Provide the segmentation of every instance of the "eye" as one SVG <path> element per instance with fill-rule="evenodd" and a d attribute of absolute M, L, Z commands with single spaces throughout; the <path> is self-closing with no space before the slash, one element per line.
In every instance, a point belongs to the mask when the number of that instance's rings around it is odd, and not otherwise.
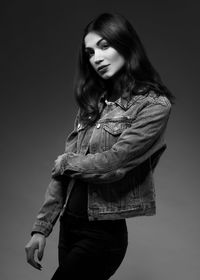
<path fill-rule="evenodd" d="M 104 50 L 110 47 L 109 43 L 106 41 L 102 41 L 100 45 L 100 48 Z"/>
<path fill-rule="evenodd" d="M 89 48 L 85 50 L 85 52 L 88 57 L 92 57 L 93 54 L 94 56 L 94 50 L 93 49 L 89 49 Z"/>

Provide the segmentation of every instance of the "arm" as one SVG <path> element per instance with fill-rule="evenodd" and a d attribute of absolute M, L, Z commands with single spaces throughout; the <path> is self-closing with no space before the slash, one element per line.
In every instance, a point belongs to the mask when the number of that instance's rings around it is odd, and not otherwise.
<path fill-rule="evenodd" d="M 140 164 L 150 157 L 164 145 L 163 138 L 164 131 L 165 131 L 171 108 L 169 101 L 161 102 L 151 101 L 139 112 L 131 127 L 124 130 L 117 142 L 112 147 L 110 150 L 101 153 L 89 154 L 85 155 L 73 153 L 65 153 L 62 157 L 59 170 L 57 170 L 59 174 L 63 174 L 75 178 L 79 178 L 86 181 L 93 181 L 96 183 L 101 183 L 111 181 L 115 181 L 121 179 L 126 173 Z"/>
<path fill-rule="evenodd" d="M 45 198 L 42 206 L 36 218 L 36 220 L 33 226 L 31 234 L 32 236 L 35 232 L 43 234 L 46 237 L 50 234 L 53 228 L 53 227 L 57 220 L 62 209 L 64 202 L 66 190 L 66 187 L 70 178 L 65 178 L 65 183 L 64 181 L 52 179 L 49 184 L 45 194 Z"/>
<path fill-rule="evenodd" d="M 43 204 L 37 216 L 36 221 L 33 226 L 31 234 L 32 236 L 30 240 L 25 247 L 27 262 L 31 265 L 37 269 L 41 270 L 42 266 L 36 259 L 36 256 L 39 261 L 43 260 L 42 259 L 46 242 L 46 238 L 52 231 L 53 227 L 57 220 L 62 209 L 66 194 L 66 186 L 68 185 L 70 178 L 65 177 L 61 176 L 56 176 L 58 177 L 52 179 L 46 191 L 45 195 L 45 199 Z M 78 118 L 78 113 L 74 123 L 74 129 L 69 135 L 66 142 L 65 148 L 65 152 L 76 151 L 76 147 L 77 133 L 76 129 Z M 35 253 L 37 250 L 37 256 Z"/>
<path fill-rule="evenodd" d="M 52 179 L 46 191 L 45 196 L 45 200 L 38 214 L 31 233 L 32 237 L 25 247 L 27 262 L 31 265 L 37 269 L 41 270 L 42 266 L 37 260 L 41 261 L 43 256 L 44 251 L 46 242 L 46 237 L 50 234 L 62 208 L 64 197 L 63 191 L 67 189 L 63 187 L 63 182 Z M 34 253 L 37 251 L 37 254 Z"/>
<path fill-rule="evenodd" d="M 46 191 L 45 195 L 45 199 L 41 208 L 37 216 L 36 221 L 33 226 L 31 234 L 33 235 L 36 232 L 40 233 L 46 236 L 47 237 L 51 232 L 55 223 L 56 223 L 57 219 L 59 216 L 60 212 L 62 209 L 66 194 L 66 190 L 70 180 L 70 178 L 64 177 L 59 175 L 54 178 L 53 177 Z M 67 138 L 65 146 L 65 152 L 67 152 L 76 151 L 77 135 L 77 130 L 76 130 L 78 119 L 78 113 L 77 115 L 74 124 L 74 128 Z"/>
<path fill-rule="evenodd" d="M 80 113 L 79 109 L 78 112 L 75 118 L 73 131 L 69 134 L 66 140 L 65 147 L 65 153 L 73 151 L 74 152 L 76 152 L 77 148 L 77 140 L 78 136 L 77 127 L 79 119 L 79 111 Z"/>

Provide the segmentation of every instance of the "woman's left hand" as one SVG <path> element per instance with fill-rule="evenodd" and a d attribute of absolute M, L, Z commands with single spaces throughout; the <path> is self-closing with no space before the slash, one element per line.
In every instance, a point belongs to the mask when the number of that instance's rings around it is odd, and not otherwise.
<path fill-rule="evenodd" d="M 61 154 L 63 155 L 59 155 L 55 161 L 54 167 L 52 171 L 53 175 L 52 173 L 53 176 L 57 176 L 61 175 L 61 168 L 62 162 L 66 155 L 67 154 Z"/>

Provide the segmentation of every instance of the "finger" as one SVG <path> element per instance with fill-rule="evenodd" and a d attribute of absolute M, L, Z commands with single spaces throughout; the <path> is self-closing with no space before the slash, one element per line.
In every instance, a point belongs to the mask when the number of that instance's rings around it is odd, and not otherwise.
<path fill-rule="evenodd" d="M 60 164 L 61 160 L 62 162 L 63 156 L 64 155 L 59 155 L 55 161 L 57 164 Z"/>
<path fill-rule="evenodd" d="M 40 242 L 39 245 L 38 253 L 37 256 L 40 262 L 42 260 L 45 246 L 45 242 Z"/>
<path fill-rule="evenodd" d="M 26 246 L 26 251 L 27 261 L 30 265 L 37 269 L 41 270 L 42 267 L 41 266 L 38 262 L 35 261 L 34 256 L 35 250 L 38 248 L 31 248 L 33 247 L 27 248 Z"/>
<path fill-rule="evenodd" d="M 60 163 L 61 162 L 57 159 L 55 162 L 55 168 L 59 168 L 58 167 Z"/>
<path fill-rule="evenodd" d="M 60 161 L 60 160 L 62 157 L 60 154 L 55 161 Z"/>

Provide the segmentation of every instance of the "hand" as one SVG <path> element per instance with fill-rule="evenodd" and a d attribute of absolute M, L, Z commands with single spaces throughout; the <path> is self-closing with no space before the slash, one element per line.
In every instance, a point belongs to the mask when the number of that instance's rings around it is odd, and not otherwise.
<path fill-rule="evenodd" d="M 58 176 L 62 174 L 59 173 L 61 172 L 61 168 L 62 160 L 64 159 L 65 155 L 66 154 L 61 154 L 63 155 L 59 155 L 57 159 L 55 161 L 54 167 L 52 171 L 52 175 L 54 176 Z"/>
<path fill-rule="evenodd" d="M 41 261 L 43 256 L 44 250 L 46 243 L 46 239 L 44 235 L 39 233 L 35 233 L 25 247 L 27 262 L 35 268 L 41 270 L 42 268 L 41 264 L 36 261 L 35 260 L 35 251 L 38 250 L 37 255 L 38 260 Z"/>
<path fill-rule="evenodd" d="M 61 165 L 62 160 L 65 155 L 64 153 L 63 155 L 59 155 L 57 159 L 55 161 L 55 167 L 58 171 L 59 169 L 60 171 Z"/>

